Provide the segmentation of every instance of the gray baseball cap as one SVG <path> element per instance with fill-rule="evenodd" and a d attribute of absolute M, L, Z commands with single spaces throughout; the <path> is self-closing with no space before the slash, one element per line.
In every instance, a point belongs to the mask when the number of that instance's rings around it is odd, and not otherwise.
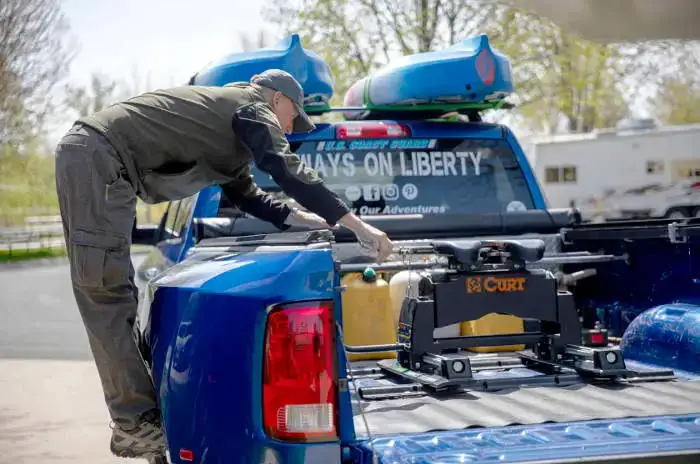
<path fill-rule="evenodd" d="M 294 102 L 298 112 L 298 116 L 294 121 L 293 131 L 307 133 L 313 131 L 316 127 L 310 118 L 305 112 L 303 108 L 303 90 L 299 82 L 290 74 L 280 69 L 269 69 L 252 77 L 250 82 L 280 92 Z"/>

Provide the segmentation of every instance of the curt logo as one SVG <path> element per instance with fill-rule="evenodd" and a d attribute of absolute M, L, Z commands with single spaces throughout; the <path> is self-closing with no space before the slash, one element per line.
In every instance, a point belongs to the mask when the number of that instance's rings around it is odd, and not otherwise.
<path fill-rule="evenodd" d="M 470 277 L 466 279 L 466 287 L 467 293 L 474 293 L 513 292 L 521 292 L 525 290 L 526 277 L 506 277 L 502 278 L 496 277 L 488 277 L 484 278 L 480 277 Z"/>

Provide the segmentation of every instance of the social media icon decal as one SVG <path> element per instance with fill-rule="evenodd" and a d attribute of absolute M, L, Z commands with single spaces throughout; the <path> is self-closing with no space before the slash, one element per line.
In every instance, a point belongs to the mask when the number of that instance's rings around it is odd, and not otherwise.
<path fill-rule="evenodd" d="M 363 186 L 364 198 L 367 201 L 376 201 L 380 200 L 381 196 L 381 189 L 379 185 L 373 184 Z"/>
<path fill-rule="evenodd" d="M 415 200 L 418 196 L 418 190 L 417 188 L 414 184 L 408 183 L 402 187 L 402 191 L 401 192 L 403 196 L 406 200 Z"/>
<path fill-rule="evenodd" d="M 356 186 L 350 186 L 346 188 L 345 193 L 346 198 L 350 201 L 355 201 L 359 200 L 362 196 L 362 191 L 360 187 Z"/>
<path fill-rule="evenodd" d="M 383 186 L 382 187 L 382 195 L 385 200 L 390 201 L 396 201 L 399 197 L 399 187 L 395 184 L 388 184 Z"/>

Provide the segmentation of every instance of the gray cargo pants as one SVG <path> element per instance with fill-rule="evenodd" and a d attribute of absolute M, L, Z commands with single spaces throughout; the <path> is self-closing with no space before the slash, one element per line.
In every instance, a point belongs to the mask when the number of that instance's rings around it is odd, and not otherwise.
<path fill-rule="evenodd" d="M 137 308 L 137 290 L 134 284 L 134 271 L 130 257 L 131 235 L 136 209 L 136 196 L 116 151 L 101 135 L 87 126 L 75 125 L 59 142 L 56 149 L 56 187 L 70 265 L 70 271 L 74 294 L 83 321 L 102 385 L 106 403 L 113 421 L 121 426 L 130 427 L 135 425 L 137 416 L 157 406 L 153 384 L 135 343 L 132 330 Z"/>

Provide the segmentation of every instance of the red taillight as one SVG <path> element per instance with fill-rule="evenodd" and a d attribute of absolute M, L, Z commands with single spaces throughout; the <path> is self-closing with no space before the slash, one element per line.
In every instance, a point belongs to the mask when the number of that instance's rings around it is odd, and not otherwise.
<path fill-rule="evenodd" d="M 350 139 L 361 138 L 365 139 L 378 138 L 409 137 L 412 135 L 409 128 L 400 124 L 388 122 L 351 122 L 338 125 L 336 135 L 338 139 Z"/>
<path fill-rule="evenodd" d="M 265 354 L 263 376 L 263 414 L 265 431 L 271 437 L 287 441 L 320 441 L 337 439 L 336 426 L 337 383 L 336 378 L 334 315 L 332 301 L 312 301 L 279 306 L 269 313 L 265 337 Z"/>
<path fill-rule="evenodd" d="M 184 461 L 191 462 L 194 460 L 194 455 L 192 451 L 187 449 L 180 449 L 179 454 L 180 460 Z"/>

